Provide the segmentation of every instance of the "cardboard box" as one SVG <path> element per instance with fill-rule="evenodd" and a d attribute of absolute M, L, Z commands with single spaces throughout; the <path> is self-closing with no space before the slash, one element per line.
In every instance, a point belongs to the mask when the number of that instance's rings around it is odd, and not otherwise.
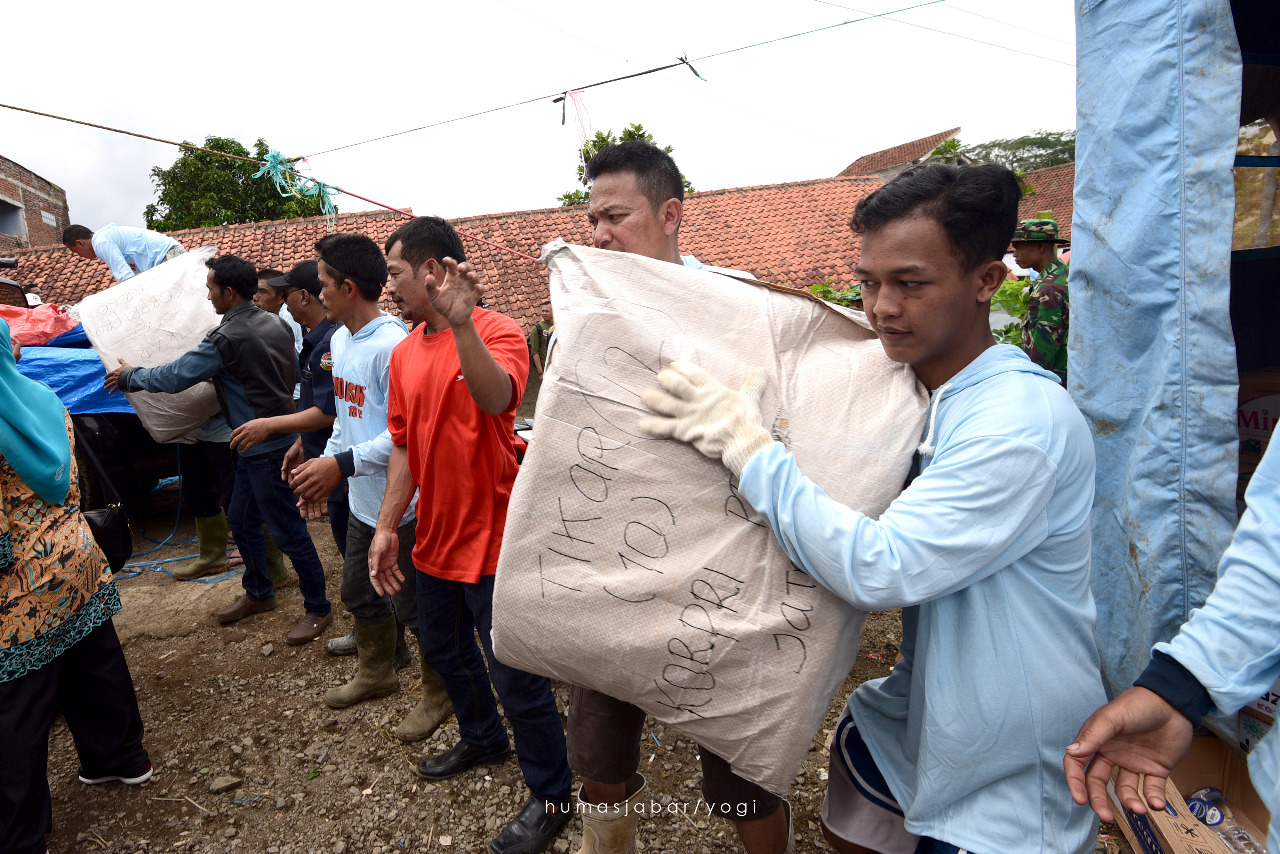
<path fill-rule="evenodd" d="M 1253 711 L 1261 718 L 1269 723 L 1274 723 L 1277 716 L 1277 712 L 1280 708 L 1280 681 L 1277 682 L 1266 694 L 1246 705 L 1245 709 Z"/>
<path fill-rule="evenodd" d="M 1267 446 L 1280 419 L 1280 368 L 1270 368 L 1240 374 L 1237 419 L 1240 442 L 1240 455 L 1242 460 L 1256 461 L 1260 459 Z"/>
<path fill-rule="evenodd" d="M 1135 815 L 1122 807 L 1116 797 L 1113 780 L 1107 788 L 1117 819 L 1117 823 L 1135 851 L 1145 854 L 1231 854 L 1231 849 L 1209 828 L 1192 816 L 1182 795 L 1210 785 L 1222 791 L 1238 822 L 1249 830 L 1261 844 L 1265 844 L 1270 815 L 1249 780 L 1247 768 L 1241 758 L 1227 743 L 1213 735 L 1202 735 L 1195 738 L 1188 754 L 1172 773 L 1165 790 L 1166 806 L 1164 810 L 1150 810 L 1144 815 Z"/>
<path fill-rule="evenodd" d="M 1240 747 L 1247 755 L 1274 725 L 1278 709 L 1280 709 L 1280 680 L 1266 694 L 1246 705 L 1237 715 L 1237 735 Z"/>
<path fill-rule="evenodd" d="M 1249 753 L 1273 727 L 1274 721 L 1249 708 L 1244 708 L 1237 714 L 1237 736 L 1241 750 Z"/>

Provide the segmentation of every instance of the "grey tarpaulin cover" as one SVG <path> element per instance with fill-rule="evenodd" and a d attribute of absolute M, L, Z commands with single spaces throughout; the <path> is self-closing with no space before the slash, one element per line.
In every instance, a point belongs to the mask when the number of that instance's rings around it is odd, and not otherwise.
<path fill-rule="evenodd" d="M 152 367 L 168 363 L 195 347 L 220 320 L 208 299 L 206 261 L 214 256 L 216 247 L 207 246 L 179 256 L 82 300 L 78 309 L 86 334 L 109 371 L 119 367 L 119 359 L 138 367 Z M 134 392 L 126 394 L 144 427 L 157 442 L 194 442 L 196 434 L 220 409 L 212 384 L 204 382 L 175 395 Z"/>
<path fill-rule="evenodd" d="M 654 384 L 657 369 L 674 359 L 692 360 L 729 385 L 739 385 L 754 366 L 771 375 L 762 407 L 766 424 L 795 454 L 801 468 L 840 502 L 878 517 L 900 491 L 921 433 L 928 396 L 908 366 L 890 362 L 860 312 L 842 312 L 806 296 L 642 257 L 555 242 L 542 255 L 550 268 L 557 341 L 538 401 L 533 438 L 512 495 L 494 594 L 493 640 L 497 657 L 510 665 L 588 687 L 635 704 L 730 762 L 736 773 L 779 794 L 790 788 L 835 692 L 841 687 L 856 656 L 865 615 L 826 591 L 790 563 L 769 529 L 736 494 L 729 470 L 680 442 L 642 437 L 634 424 L 644 413 L 638 394 Z"/>

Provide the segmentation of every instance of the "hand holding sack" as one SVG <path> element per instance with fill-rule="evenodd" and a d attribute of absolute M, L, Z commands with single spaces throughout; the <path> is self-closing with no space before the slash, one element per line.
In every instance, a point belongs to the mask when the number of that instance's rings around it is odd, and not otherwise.
<path fill-rule="evenodd" d="M 908 366 L 890 362 L 864 317 L 797 292 L 633 255 L 555 242 L 546 248 L 558 344 L 542 380 L 531 443 L 512 489 L 495 583 L 492 638 L 496 654 L 505 664 L 593 689 L 637 706 L 730 763 L 735 773 L 779 795 L 787 792 L 856 656 L 865 614 L 841 600 L 792 564 L 766 524 L 737 493 L 733 476 L 776 437 L 831 497 L 877 518 L 900 492 L 922 431 L 928 397 Z"/>
<path fill-rule="evenodd" d="M 672 438 L 689 443 L 711 459 L 720 459 L 738 477 L 750 457 L 770 442 L 772 438 L 762 425 L 759 404 L 766 385 L 766 376 L 762 368 L 751 371 L 741 389 L 735 393 L 696 365 L 684 362 L 673 362 L 657 376 L 662 389 L 649 389 L 641 394 L 642 403 L 661 415 L 642 418 L 637 425 L 640 430 L 656 438 Z"/>

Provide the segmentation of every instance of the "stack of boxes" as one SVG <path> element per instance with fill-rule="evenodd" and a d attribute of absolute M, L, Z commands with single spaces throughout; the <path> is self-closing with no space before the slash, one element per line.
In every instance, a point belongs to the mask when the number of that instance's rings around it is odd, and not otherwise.
<path fill-rule="evenodd" d="M 1280 419 L 1280 367 L 1241 373 L 1237 417 L 1239 436 L 1239 469 L 1237 485 L 1237 509 L 1242 515 L 1245 507 L 1245 492 Z M 1247 754 L 1274 725 L 1280 698 L 1280 682 L 1269 693 L 1247 705 L 1237 716 L 1237 735 L 1240 746 Z"/>
<path fill-rule="evenodd" d="M 1280 368 L 1270 368 L 1240 374 L 1237 420 L 1239 435 L 1239 473 L 1237 485 L 1237 510 L 1243 514 L 1245 491 L 1280 418 Z"/>
<path fill-rule="evenodd" d="M 1249 703 L 1237 715 L 1237 733 L 1240 746 L 1246 753 L 1252 750 L 1274 725 L 1278 707 L 1280 707 L 1280 683 L 1276 684 L 1269 692 L 1262 697 Z"/>

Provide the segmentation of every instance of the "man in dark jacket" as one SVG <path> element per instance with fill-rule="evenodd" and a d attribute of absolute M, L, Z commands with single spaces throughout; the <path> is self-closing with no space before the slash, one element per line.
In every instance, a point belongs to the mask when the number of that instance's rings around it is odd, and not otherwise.
<path fill-rule="evenodd" d="M 212 379 L 224 414 L 233 430 L 254 419 L 295 413 L 292 393 L 298 369 L 292 333 L 279 316 L 260 310 L 251 302 L 258 285 L 255 266 L 237 256 L 221 256 L 208 261 L 208 298 L 223 321 L 194 349 L 168 364 L 150 368 L 131 367 L 121 360 L 121 367 L 107 374 L 105 388 L 173 394 Z M 298 573 L 307 613 L 287 637 L 288 644 L 303 644 L 319 637 L 331 622 L 331 605 L 326 596 L 324 572 L 305 523 L 297 512 L 295 496 L 279 475 L 285 454 L 298 437 L 296 433 L 279 434 L 236 454 L 235 483 L 228 515 L 233 533 L 245 559 L 244 596 L 215 614 L 223 625 L 275 607 L 274 588 L 267 575 L 263 521 Z"/>

